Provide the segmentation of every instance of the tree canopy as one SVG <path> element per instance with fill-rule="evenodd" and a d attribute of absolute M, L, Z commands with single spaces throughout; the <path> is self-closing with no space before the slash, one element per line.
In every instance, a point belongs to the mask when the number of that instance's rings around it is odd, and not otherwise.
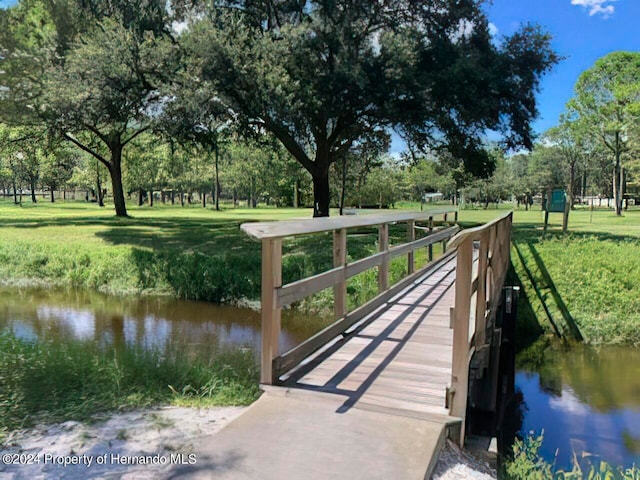
<path fill-rule="evenodd" d="M 5 122 L 19 124 L 39 124 L 93 156 L 107 167 L 111 177 L 116 214 L 123 217 L 127 215 L 122 184 L 122 151 L 131 140 L 149 128 L 162 105 L 161 85 L 169 79 L 176 66 L 176 48 L 166 28 L 167 16 L 163 2 L 151 0 L 135 4 L 123 1 L 107 2 L 71 0 L 51 1 L 26 0 L 3 15 L 3 31 L 0 44 L 3 50 L 0 59 L 0 69 L 6 72 L 2 79 L 4 92 L 0 99 L 0 112 Z M 25 25 L 24 17 L 32 19 L 32 24 Z"/>
<path fill-rule="evenodd" d="M 541 77 L 557 60 L 548 35 L 535 26 L 526 26 L 511 37 L 492 40 L 480 0 L 401 1 L 324 1 L 290 2 L 227 1 L 201 2 L 176 2 L 176 8 L 191 22 L 184 37 L 187 50 L 193 57 L 199 77 L 210 82 L 213 97 L 234 113 L 247 129 L 265 129 L 273 134 L 314 179 L 314 216 L 329 215 L 329 172 L 331 164 L 368 137 L 387 133 L 389 128 L 397 128 L 409 142 L 421 148 L 444 148 L 465 161 L 470 170 L 486 171 L 482 136 L 487 129 L 503 132 L 506 145 L 532 147 L 531 121 L 537 114 L 535 95 Z"/>
<path fill-rule="evenodd" d="M 576 84 L 574 96 L 567 106 L 591 134 L 593 139 L 605 147 L 611 154 L 613 171 L 613 188 L 616 213 L 621 216 L 624 190 L 624 172 L 623 165 L 624 155 L 630 151 L 632 141 L 640 132 L 640 52 L 614 52 L 598 60 L 593 67 L 583 73 Z"/>

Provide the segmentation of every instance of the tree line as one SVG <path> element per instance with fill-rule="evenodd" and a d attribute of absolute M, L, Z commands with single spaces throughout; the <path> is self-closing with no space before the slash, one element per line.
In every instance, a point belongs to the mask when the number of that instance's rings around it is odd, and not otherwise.
<path fill-rule="evenodd" d="M 145 0 L 141 2 L 86 0 L 22 0 L 12 7 L 0 11 L 0 120 L 4 125 L 4 144 L 17 148 L 29 142 L 42 151 L 36 157 L 93 159 L 112 191 L 116 215 L 126 216 L 126 188 L 150 189 L 153 182 L 182 191 L 197 189 L 199 159 L 215 172 L 212 189 L 217 199 L 223 180 L 218 171 L 231 145 L 251 151 L 256 144 L 263 153 L 235 155 L 258 163 L 259 175 L 246 174 L 257 183 L 272 175 L 303 187 L 305 177 L 311 181 L 315 217 L 328 215 L 333 188 L 343 206 L 347 197 L 364 187 L 362 171 L 370 171 L 369 158 L 378 158 L 389 148 L 391 128 L 401 135 L 414 160 L 425 155 L 452 159 L 466 174 L 489 176 L 492 166 L 483 138 L 487 129 L 500 133 L 502 150 L 533 147 L 532 120 L 538 115 L 535 97 L 541 77 L 558 61 L 547 33 L 537 25 L 524 25 L 512 36 L 492 36 L 481 0 L 410 1 L 406 0 L 260 1 Z M 10 164 L 9 170 L 22 172 L 12 178 L 29 178 L 28 168 Z M 179 155 L 190 155 L 189 169 L 181 170 Z M 287 157 L 277 169 L 269 160 Z M 75 149 L 74 155 L 55 154 L 70 147 Z M 138 174 L 148 185 L 131 180 Z"/>

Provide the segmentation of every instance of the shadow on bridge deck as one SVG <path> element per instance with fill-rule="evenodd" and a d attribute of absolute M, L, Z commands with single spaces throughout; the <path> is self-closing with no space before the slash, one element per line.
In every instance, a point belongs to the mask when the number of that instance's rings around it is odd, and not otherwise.
<path fill-rule="evenodd" d="M 282 387 L 266 387 L 263 396 L 246 412 L 217 435 L 201 439 L 195 451 L 198 461 L 196 465 L 177 468 L 171 478 L 270 479 L 423 479 L 431 473 L 445 438 L 459 427 L 460 419 L 450 416 L 445 406 L 445 390 L 450 381 L 453 332 L 450 328 L 450 309 L 454 304 L 456 254 L 443 259 L 438 269 L 429 272 L 353 328 L 345 338 L 340 337 L 291 372 Z"/>

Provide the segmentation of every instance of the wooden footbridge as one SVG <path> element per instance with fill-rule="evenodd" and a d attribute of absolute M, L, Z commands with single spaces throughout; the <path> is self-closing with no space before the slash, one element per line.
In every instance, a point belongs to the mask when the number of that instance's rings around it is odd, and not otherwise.
<path fill-rule="evenodd" d="M 471 360 L 475 361 L 474 372 L 488 370 L 490 345 L 496 338 L 494 326 L 510 261 L 511 212 L 475 229 L 459 230 L 456 209 L 448 208 L 432 211 L 244 224 L 241 229 L 262 243 L 262 347 L 261 380 L 265 394 L 245 413 L 216 436 L 207 440 L 195 450 L 202 460 L 198 466 L 175 472 L 177 477 L 217 478 L 302 478 L 395 479 L 424 478 L 430 474 L 446 436 L 464 442 Z M 279 350 L 281 308 L 328 288 L 333 289 L 336 322 L 286 353 Z M 282 242 L 285 238 L 333 231 L 333 269 L 283 286 L 282 282 Z M 377 269 L 379 295 L 352 311 L 347 311 L 347 281 L 368 269 Z M 378 228 L 378 252 L 366 258 L 349 261 L 348 235 Z M 408 275 L 391 286 L 390 267 L 393 258 L 406 257 Z M 390 245 L 390 227 L 396 232 L 406 224 L 406 241 Z M 489 388 L 489 403 L 496 403 L 497 390 Z M 426 265 L 416 269 L 416 259 L 426 259 Z M 441 254 L 434 256 L 434 246 L 442 244 Z"/>

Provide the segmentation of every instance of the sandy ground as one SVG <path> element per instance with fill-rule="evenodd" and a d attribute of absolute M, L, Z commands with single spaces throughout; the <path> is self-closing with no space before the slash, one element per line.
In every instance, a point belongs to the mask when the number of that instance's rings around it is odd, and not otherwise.
<path fill-rule="evenodd" d="M 199 409 L 169 407 L 111 415 L 91 423 L 67 422 L 61 424 L 42 426 L 14 432 L 6 439 L 0 450 L 0 480 L 79 479 L 161 479 L 166 477 L 165 473 L 177 464 L 197 463 L 197 456 L 192 453 L 200 438 L 217 432 L 244 411 L 244 407 L 230 407 Z"/>
<path fill-rule="evenodd" d="M 193 453 L 194 447 L 203 436 L 214 434 L 244 411 L 245 407 L 228 407 L 201 409 L 167 407 L 112 415 L 90 423 L 70 422 L 44 426 L 13 432 L 5 441 L 0 450 L 0 480 L 79 479 L 142 480 L 149 479 L 158 480 L 166 478 L 170 469 L 181 463 L 197 463 L 198 459 Z M 496 478 L 496 473 L 487 462 L 478 459 L 449 442 L 440 456 L 432 479 L 437 480 L 490 480 Z"/>

